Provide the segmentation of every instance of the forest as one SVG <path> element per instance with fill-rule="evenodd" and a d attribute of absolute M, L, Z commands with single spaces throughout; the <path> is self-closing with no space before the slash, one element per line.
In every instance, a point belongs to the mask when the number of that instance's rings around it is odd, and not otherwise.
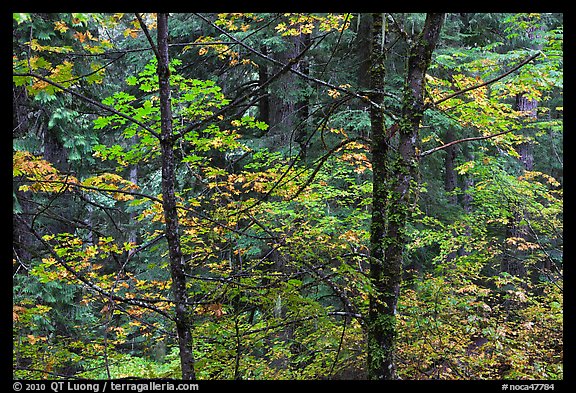
<path fill-rule="evenodd" d="M 196 380 L 563 380 L 563 13 L 175 13 L 13 13 L 12 258 L 12 377 L 16 380 L 110 380 L 126 378 Z"/>

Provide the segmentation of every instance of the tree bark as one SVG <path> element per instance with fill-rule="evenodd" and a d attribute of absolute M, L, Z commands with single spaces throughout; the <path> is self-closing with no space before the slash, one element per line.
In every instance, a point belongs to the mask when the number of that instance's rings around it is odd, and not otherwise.
<path fill-rule="evenodd" d="M 299 89 L 303 86 L 298 76 L 292 73 L 287 73 L 271 84 L 269 89 L 270 93 L 268 103 L 268 111 L 269 129 L 267 133 L 272 149 L 277 150 L 289 144 L 293 135 L 294 131 L 302 117 L 298 110 L 301 109 L 302 103 L 297 97 Z M 280 52 L 272 53 L 274 58 L 282 63 L 288 63 L 299 54 L 306 45 L 306 39 L 304 34 L 297 36 L 291 36 L 285 38 L 286 49 Z M 302 59 L 291 67 L 299 71 L 303 71 L 303 65 L 306 62 Z"/>
<path fill-rule="evenodd" d="M 267 88 L 265 88 L 262 97 L 258 100 L 259 116 L 259 120 L 265 122 L 266 124 L 270 124 L 270 96 Z M 269 72 L 267 62 L 263 62 L 258 66 L 259 84 L 260 86 L 267 82 L 269 77 Z M 268 55 L 268 53 L 266 45 L 261 45 L 260 50 L 264 55 Z"/>
<path fill-rule="evenodd" d="M 307 93 L 301 97 L 296 104 L 296 118 L 300 120 L 297 124 L 296 128 L 294 131 L 294 141 L 299 144 L 302 158 L 305 159 L 307 154 L 308 125 L 309 109 L 309 98 Z M 309 59 L 305 54 L 298 64 L 300 71 L 309 76 Z M 301 34 L 301 46 L 298 51 L 300 51 L 309 45 L 311 41 L 311 34 Z"/>
<path fill-rule="evenodd" d="M 159 79 L 161 126 L 160 144 L 162 161 L 162 199 L 165 222 L 165 234 L 168 246 L 172 283 L 172 288 L 175 304 L 175 319 L 179 346 L 182 375 L 182 380 L 191 380 L 195 378 L 190 314 L 186 307 L 188 299 L 186 285 L 185 268 L 180 243 L 179 226 L 175 194 L 175 165 L 174 146 L 175 142 L 172 127 L 171 94 L 169 76 L 168 29 L 168 13 L 159 13 L 157 19 L 157 30 L 158 62 L 157 71 Z"/>
<path fill-rule="evenodd" d="M 526 265 L 526 253 L 516 249 L 514 246 L 506 246 L 504 256 L 501 262 L 501 270 L 519 277 L 524 277 L 529 271 L 530 266 Z M 521 225 L 522 220 L 529 220 L 530 218 L 524 208 L 520 203 L 510 209 L 514 212 L 514 216 L 507 225 L 505 234 L 506 238 L 522 238 L 528 241 L 532 241 L 530 231 L 527 225 Z M 539 104 L 537 100 L 528 98 L 525 93 L 519 93 L 515 99 L 515 110 L 520 111 L 525 117 L 524 121 L 527 127 L 522 131 L 527 137 L 531 130 L 530 123 L 537 120 L 537 109 Z M 519 144 L 516 149 L 521 165 L 521 172 L 532 171 L 534 167 L 533 141 L 530 139 Z M 537 39 L 541 33 L 536 27 L 528 27 L 526 31 L 527 38 L 533 42 L 538 42 Z M 539 273 L 537 268 L 532 267 L 530 274 L 534 282 L 538 282 Z M 542 50 L 542 45 L 533 45 L 534 49 Z"/>
<path fill-rule="evenodd" d="M 397 333 L 396 324 L 396 309 L 401 281 L 403 253 L 406 242 L 405 226 L 411 205 L 410 199 L 417 168 L 416 153 L 419 126 L 424 112 L 424 87 L 425 75 L 438 39 L 444 18 L 443 13 L 428 13 L 422 33 L 416 36 L 409 49 L 402 110 L 399 126 L 399 141 L 398 150 L 388 145 L 388 136 L 384 126 L 382 108 L 372 106 L 371 111 L 373 186 L 373 203 L 370 246 L 371 250 L 370 276 L 374 292 L 369 298 L 368 327 L 368 375 L 370 379 L 386 380 L 396 379 L 395 346 Z M 382 14 L 373 14 L 371 67 L 370 71 L 371 81 L 372 100 L 381 105 L 383 100 L 385 66 L 382 42 Z"/>

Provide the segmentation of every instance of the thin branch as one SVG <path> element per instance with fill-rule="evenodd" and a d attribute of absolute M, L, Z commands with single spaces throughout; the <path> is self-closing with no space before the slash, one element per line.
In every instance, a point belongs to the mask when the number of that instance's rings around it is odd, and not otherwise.
<path fill-rule="evenodd" d="M 86 78 L 97 73 L 111 65 L 126 55 L 126 53 L 122 53 L 117 57 L 113 59 L 109 62 L 102 66 L 89 73 L 81 75 L 77 77 L 69 79 L 65 81 L 61 81 L 61 83 L 69 83 L 78 80 Z"/>
<path fill-rule="evenodd" d="M 108 189 L 89 186 L 76 183 L 69 183 L 59 180 L 34 180 L 34 182 L 41 183 L 50 183 L 65 184 L 74 187 L 110 193 L 115 193 L 128 195 L 141 197 L 157 203 L 162 203 L 162 199 L 149 195 L 138 192 L 118 189 Z M 276 240 L 276 238 L 262 237 L 247 234 L 230 227 L 216 220 L 211 218 L 200 212 L 189 207 L 186 207 L 182 205 L 177 205 L 176 208 L 190 212 L 200 218 L 208 221 L 222 228 L 237 234 L 261 240 Z"/>
<path fill-rule="evenodd" d="M 258 51 L 241 41 L 210 21 L 202 15 L 194 13 L 199 17 L 226 36 L 251 52 L 264 59 L 284 68 L 285 66 L 291 72 L 303 78 L 316 83 L 355 97 L 370 104 L 371 105 L 379 108 L 381 107 L 367 97 L 346 89 L 312 77 L 291 67 L 295 63 L 291 60 L 286 64 L 272 58 Z"/>
<path fill-rule="evenodd" d="M 345 29 L 343 28 L 342 29 L 340 33 L 328 60 L 324 65 L 324 66 L 321 72 L 320 71 L 320 76 L 324 76 L 324 74 L 328 66 L 332 60 L 340 44 Z M 346 13 L 346 18 L 343 24 L 343 27 L 346 25 L 351 15 L 350 13 Z"/>
<path fill-rule="evenodd" d="M 117 50 L 112 50 L 99 53 L 84 53 L 72 52 L 64 53 L 51 50 L 43 49 L 42 52 L 50 53 L 58 55 L 64 57 L 96 57 L 101 56 L 106 57 L 112 55 L 118 54 L 123 55 L 130 53 L 139 52 L 144 52 L 152 50 L 149 46 L 144 48 L 137 48 Z M 201 46 L 224 45 L 231 45 L 237 43 L 230 41 L 211 41 L 209 42 L 194 42 L 172 43 L 168 44 L 169 47 L 190 46 Z M 23 47 L 20 44 L 19 47 Z M 29 48 L 29 45 L 25 46 Z"/>
<path fill-rule="evenodd" d="M 98 293 L 113 300 L 149 309 L 156 312 L 161 315 L 170 320 L 174 320 L 174 318 L 162 310 L 150 304 L 147 304 L 148 300 L 144 301 L 132 298 L 133 299 L 118 296 L 108 292 L 99 286 L 90 281 L 80 274 L 58 255 L 48 242 L 34 229 L 28 225 L 29 224 L 16 213 L 15 218 L 24 224 L 24 225 L 36 239 L 42 243 L 55 260 L 77 279 L 84 284 Z"/>
<path fill-rule="evenodd" d="M 297 191 L 290 199 L 291 200 L 297 197 L 305 188 L 309 186 L 326 161 L 327 161 L 330 156 L 338 151 L 350 143 L 358 141 L 366 141 L 366 139 L 362 137 L 355 137 L 357 138 L 347 139 L 340 143 L 327 152 L 325 155 L 320 158 L 318 163 L 316 167 L 310 176 L 307 180 Z"/>
<path fill-rule="evenodd" d="M 311 47 L 313 43 L 310 43 L 297 55 L 287 64 L 283 66 L 283 68 L 274 75 L 269 78 L 255 89 L 235 99 L 228 105 L 204 119 L 193 123 L 186 127 L 186 129 L 175 134 L 173 138 L 177 139 L 195 129 L 198 128 L 204 124 L 217 118 L 221 115 L 233 108 L 239 105 L 239 103 L 262 90 L 285 73 L 291 70 L 291 66 L 299 61 Z M 249 105 L 251 105 L 259 100 L 260 96 L 250 101 Z"/>
<path fill-rule="evenodd" d="M 489 85 L 498 81 L 516 71 L 536 58 L 540 55 L 540 51 L 526 59 L 516 66 L 510 70 L 501 75 L 490 80 L 477 85 L 466 88 L 453 93 L 449 95 L 434 102 L 430 103 L 425 106 L 425 109 L 427 109 L 431 106 L 436 106 L 441 103 L 464 93 L 473 90 Z"/>
<path fill-rule="evenodd" d="M 453 141 L 444 145 L 430 149 L 419 154 L 418 157 L 423 157 L 433 153 L 437 151 L 442 150 L 459 143 L 471 141 L 488 139 L 509 133 L 514 130 L 508 130 L 498 133 L 484 136 L 476 137 L 465 138 Z"/>
<path fill-rule="evenodd" d="M 79 380 L 82 379 L 82 378 L 71 375 L 62 374 L 46 370 L 33 368 L 17 365 L 16 365 L 12 368 L 15 370 L 27 371 L 32 372 L 36 372 L 53 376 L 54 377 L 69 379 Z"/>
<path fill-rule="evenodd" d="M 117 115 L 139 126 L 154 136 L 159 139 L 161 137 L 158 133 L 136 119 L 121 112 L 109 106 L 96 101 L 60 84 L 35 73 L 13 73 L 13 76 L 26 77 L 32 77 L 41 80 L 58 88 L 68 93 L 89 103 L 90 104 Z"/>
<path fill-rule="evenodd" d="M 250 329 L 243 332 L 242 336 L 252 335 L 256 333 L 263 332 L 276 329 L 295 324 L 297 323 L 319 318 L 319 315 L 308 315 L 310 316 L 303 317 L 296 319 L 280 323 L 275 325 L 254 329 Z M 359 319 L 361 320 L 363 318 L 361 314 L 345 312 L 333 311 L 335 312 L 327 312 L 325 316 L 347 316 Z"/>
<path fill-rule="evenodd" d="M 160 55 L 157 47 L 152 38 L 146 25 L 141 17 L 139 13 L 135 13 L 135 15 L 139 22 L 140 26 L 146 37 L 150 45 L 150 46 L 154 53 L 157 59 L 160 60 Z"/>
<path fill-rule="evenodd" d="M 344 321 L 341 335 L 337 351 L 333 362 L 329 372 L 328 373 L 329 376 L 332 376 L 333 374 L 334 369 L 337 363 L 339 355 L 341 351 L 343 344 L 345 334 L 348 321 L 348 318 L 345 318 Z"/>

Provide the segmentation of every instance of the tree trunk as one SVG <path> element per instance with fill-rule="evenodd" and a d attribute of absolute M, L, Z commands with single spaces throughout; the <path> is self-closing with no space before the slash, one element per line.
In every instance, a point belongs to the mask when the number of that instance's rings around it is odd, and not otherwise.
<path fill-rule="evenodd" d="M 515 276 L 524 277 L 528 271 L 525 261 L 526 257 L 525 253 L 519 251 L 513 246 L 507 246 L 501 264 L 501 270 Z M 505 233 L 506 238 L 522 238 L 530 242 L 530 232 L 528 226 L 519 224 L 524 219 L 529 219 L 526 214 L 522 205 L 511 206 L 514 216 L 507 225 Z M 526 98 L 523 94 L 516 95 L 515 109 L 523 113 L 526 117 L 526 122 L 535 121 L 537 117 L 537 113 L 538 101 Z M 533 145 L 531 141 L 527 141 L 519 144 L 516 149 L 519 155 L 519 159 L 522 165 L 522 171 L 532 171 L 534 162 L 533 149 Z M 537 283 L 538 273 L 535 268 L 533 274 Z M 529 130 L 525 129 L 526 134 Z"/>
<path fill-rule="evenodd" d="M 447 195 L 447 199 L 449 206 L 457 206 L 458 202 L 458 198 L 455 192 L 454 192 L 457 187 L 457 173 L 455 169 L 455 164 L 457 149 L 456 145 L 453 145 L 445 149 L 444 168 L 444 189 Z M 444 143 L 450 143 L 456 139 L 452 128 L 448 128 L 445 134 Z M 446 257 L 446 262 L 452 262 L 459 254 L 461 249 L 449 253 Z M 456 230 L 452 229 L 452 235 L 457 236 Z"/>
<path fill-rule="evenodd" d="M 171 95 L 169 77 L 168 30 L 168 13 L 159 13 L 157 19 L 158 64 L 157 71 L 159 79 L 160 108 L 161 116 L 161 135 L 160 142 L 162 162 L 162 198 L 165 223 L 165 233 L 168 245 L 173 294 L 175 303 L 175 320 L 179 345 L 182 374 L 182 379 L 187 380 L 195 379 L 193 352 L 192 348 L 191 319 L 187 307 L 188 298 L 186 288 L 185 268 L 180 245 L 180 236 L 175 194 L 175 173 L 174 138 L 172 128 Z"/>
<path fill-rule="evenodd" d="M 528 267 L 525 262 L 527 256 L 526 253 L 518 250 L 513 246 L 506 245 L 504 256 L 501 262 L 501 270 L 519 277 L 524 277 L 528 272 Z M 506 238 L 522 238 L 530 242 L 530 231 L 527 225 L 521 225 L 522 220 L 530 220 L 521 204 L 516 204 L 515 206 L 511 206 L 514 216 L 507 225 L 505 234 Z M 537 115 L 538 101 L 526 97 L 524 93 L 516 95 L 515 104 L 515 109 L 523 114 L 527 127 L 522 131 L 527 137 L 530 132 L 530 123 L 537 120 Z M 533 145 L 532 140 L 528 140 L 519 144 L 516 149 L 522 166 L 521 171 L 532 171 L 534 166 Z M 534 42 L 538 42 L 537 38 L 542 33 L 534 27 L 528 27 L 526 31 L 528 39 Z M 538 273 L 537 269 L 533 268 L 531 274 L 535 283 L 538 281 Z M 542 50 L 541 45 L 534 45 L 534 49 Z"/>
<path fill-rule="evenodd" d="M 138 240 L 138 234 L 136 226 L 134 224 L 137 220 L 138 212 L 134 211 L 129 214 L 129 220 L 128 243 L 136 244 Z M 129 175 L 129 179 L 132 183 L 137 184 L 138 182 L 138 167 L 137 163 L 130 166 Z"/>
<path fill-rule="evenodd" d="M 355 45 L 356 57 L 358 60 L 357 85 L 358 91 L 367 90 L 370 86 L 370 68 L 371 38 L 370 39 L 371 31 L 371 14 L 358 13 L 358 20 Z M 362 107 L 365 107 L 365 103 L 361 102 Z"/>
<path fill-rule="evenodd" d="M 296 104 L 296 118 L 300 120 L 294 131 L 294 141 L 299 144 L 302 158 L 305 159 L 307 154 L 307 149 L 308 129 L 307 129 L 309 113 L 309 98 L 307 94 L 301 96 Z M 305 55 L 298 64 L 301 72 L 307 75 L 309 74 L 309 61 L 308 56 Z M 310 44 L 311 40 L 311 34 L 301 34 L 301 46 L 298 51 L 299 52 Z"/>
<path fill-rule="evenodd" d="M 259 99 L 258 103 L 259 113 L 259 120 L 265 122 L 266 124 L 270 124 L 270 96 L 267 87 L 262 92 L 263 96 Z M 266 62 L 262 62 L 258 67 L 259 81 L 259 85 L 266 83 L 269 77 L 269 73 L 268 66 Z M 267 55 L 268 53 L 266 45 L 261 45 L 260 50 L 262 54 Z"/>
<path fill-rule="evenodd" d="M 437 43 L 445 14 L 437 13 L 427 14 L 423 31 L 415 37 L 409 49 L 402 110 L 399 126 L 399 145 L 397 150 L 388 146 L 388 137 L 384 125 L 382 109 L 372 106 L 371 111 L 373 186 L 373 203 L 370 246 L 371 250 L 370 276 L 375 292 L 369 297 L 368 328 L 368 378 L 383 380 L 396 379 L 395 344 L 397 334 L 396 325 L 396 311 L 402 272 L 402 258 L 406 240 L 405 226 L 411 205 L 410 198 L 417 168 L 416 153 L 419 126 L 424 112 L 424 78 L 431 61 L 432 54 Z M 385 71 L 382 41 L 382 14 L 373 14 L 371 71 L 371 97 L 374 102 L 381 105 L 383 101 L 384 76 Z"/>
<path fill-rule="evenodd" d="M 289 72 L 271 84 L 269 90 L 270 94 L 268 104 L 269 129 L 267 135 L 270 141 L 269 144 L 273 150 L 278 150 L 290 143 L 291 139 L 295 134 L 295 130 L 301 118 L 299 111 L 302 105 L 297 98 L 298 93 L 302 86 L 299 77 L 294 74 Z M 305 46 L 305 35 L 285 37 L 287 48 L 279 53 L 273 53 L 273 57 L 284 64 L 288 63 L 300 53 Z M 292 66 L 295 69 L 302 71 L 303 59 Z"/>
<path fill-rule="evenodd" d="M 538 101 L 529 99 L 524 95 L 521 94 L 516 97 L 515 109 L 524 113 L 528 122 L 537 120 L 537 113 Z M 523 164 L 523 168 L 528 171 L 532 171 L 534 166 L 533 147 L 533 143 L 529 142 L 524 142 L 518 145 L 517 150 L 520 156 L 520 160 Z"/>

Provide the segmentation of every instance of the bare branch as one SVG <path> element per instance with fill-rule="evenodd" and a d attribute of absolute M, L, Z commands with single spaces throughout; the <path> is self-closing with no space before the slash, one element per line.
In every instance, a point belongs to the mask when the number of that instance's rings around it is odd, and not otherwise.
<path fill-rule="evenodd" d="M 41 242 L 55 260 L 77 279 L 88 287 L 102 295 L 113 300 L 149 309 L 156 312 L 161 315 L 170 320 L 175 320 L 172 316 L 168 314 L 164 311 L 148 303 L 154 300 L 142 300 L 134 298 L 125 298 L 108 292 L 99 286 L 89 280 L 79 273 L 60 257 L 46 240 L 23 219 L 18 214 L 14 215 L 16 219 L 23 223 L 23 224 L 37 240 Z"/>
<path fill-rule="evenodd" d="M 381 107 L 366 96 L 363 96 L 357 93 L 310 76 L 291 67 L 294 63 L 293 59 L 286 64 L 272 58 L 256 50 L 233 36 L 198 13 L 194 13 L 199 17 L 223 34 L 243 47 L 260 57 L 281 67 L 287 67 L 288 71 L 317 84 L 322 85 L 341 92 L 355 97 L 370 104 L 379 108 Z"/>
<path fill-rule="evenodd" d="M 151 36 L 147 27 L 139 13 L 135 13 L 135 15 L 139 22 L 140 26 L 146 37 L 150 45 L 150 46 L 154 53 L 157 59 L 160 60 L 160 55 L 158 49 Z"/>
<path fill-rule="evenodd" d="M 157 138 L 160 138 L 160 135 L 155 131 L 138 120 L 115 109 L 114 108 L 96 101 L 60 84 L 35 73 L 13 73 L 13 76 L 26 77 L 32 77 L 41 80 L 62 90 L 90 104 L 117 115 L 139 126 Z"/>
<path fill-rule="evenodd" d="M 501 75 L 490 80 L 477 85 L 466 88 L 453 93 L 443 98 L 436 101 L 425 106 L 425 109 L 427 109 L 431 106 L 436 106 L 441 103 L 464 93 L 473 90 L 483 87 L 496 82 L 500 80 L 514 72 L 530 62 L 539 56 L 541 52 L 539 52 L 526 59 L 516 66 L 510 70 Z"/>
<path fill-rule="evenodd" d="M 514 130 L 508 130 L 498 133 L 484 136 L 476 137 L 465 138 L 453 141 L 444 145 L 430 149 L 419 154 L 418 157 L 423 157 L 433 153 L 437 151 L 442 150 L 459 143 L 471 141 L 488 139 L 492 138 L 512 132 Z"/>

